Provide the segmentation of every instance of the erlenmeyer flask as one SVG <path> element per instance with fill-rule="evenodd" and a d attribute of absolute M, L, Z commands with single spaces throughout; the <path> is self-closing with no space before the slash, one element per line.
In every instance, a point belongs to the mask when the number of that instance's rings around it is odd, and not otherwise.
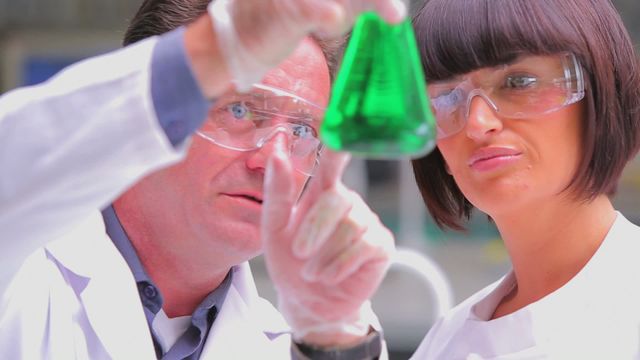
<path fill-rule="evenodd" d="M 320 132 L 322 140 L 329 148 L 340 151 L 346 151 L 372 158 L 420 157 L 433 149 L 436 137 L 435 122 L 426 93 L 426 85 L 420 62 L 414 33 L 409 18 L 397 25 L 390 25 L 373 12 L 365 12 L 359 16 L 355 25 L 333 88 L 331 97 Z"/>

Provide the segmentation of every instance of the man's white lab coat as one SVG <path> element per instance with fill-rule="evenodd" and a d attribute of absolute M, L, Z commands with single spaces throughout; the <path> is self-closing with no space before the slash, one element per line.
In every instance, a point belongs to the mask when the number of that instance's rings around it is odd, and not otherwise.
<path fill-rule="evenodd" d="M 0 359 L 155 359 L 154 348 L 134 280 L 126 263 L 105 233 L 103 221 L 98 211 L 145 174 L 179 160 L 184 154 L 186 146 L 176 149 L 169 143 L 156 118 L 150 94 L 150 58 L 156 39 L 151 39 L 116 53 L 93 59 L 72 67 L 43 85 L 10 93 L 0 98 L 0 246 L 3 256 L 2 267 L 5 274 L 13 274 L 29 253 L 33 253 L 21 269 L 7 292 L 0 308 Z M 290 338 L 280 314 L 268 303 L 258 297 L 247 263 L 237 267 L 225 302 L 209 334 L 201 358 L 212 359 L 285 358 L 289 355 Z M 5 289 L 0 278 L 0 293 Z"/>
<path fill-rule="evenodd" d="M 87 218 L 85 222 L 58 240 L 54 241 L 30 256 L 8 289 L 9 301 L 2 310 L 0 345 L 0 359 L 155 359 L 154 347 L 134 278 L 123 258 L 106 234 L 101 214 L 97 212 Z M 224 303 L 211 329 L 200 359 L 248 359 L 252 358 L 281 359 L 289 357 L 290 338 L 287 325 L 270 303 L 258 296 L 248 263 L 244 263 L 234 268 L 233 280 Z"/>
<path fill-rule="evenodd" d="M 131 47 L 72 66 L 42 85 L 17 90 L 0 97 L 0 248 L 3 254 L 2 271 L 5 276 L 0 276 L 0 292 L 4 289 L 8 276 L 14 273 L 25 258 L 39 247 L 73 229 L 92 212 L 109 204 L 128 187 L 149 172 L 180 160 L 187 149 L 184 145 L 177 149 L 172 146 L 158 123 L 152 102 L 150 86 L 150 65 L 152 51 L 157 39 L 149 39 Z"/>

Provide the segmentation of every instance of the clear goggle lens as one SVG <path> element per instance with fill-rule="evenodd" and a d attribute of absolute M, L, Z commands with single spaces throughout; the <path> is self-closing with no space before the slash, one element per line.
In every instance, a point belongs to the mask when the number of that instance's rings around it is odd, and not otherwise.
<path fill-rule="evenodd" d="M 236 151 L 252 151 L 260 148 L 279 133 L 286 134 L 289 153 L 294 168 L 306 175 L 312 175 L 317 163 L 322 146 L 318 136 L 318 127 L 324 114 L 325 108 L 303 98 L 280 89 L 260 84 L 255 84 L 249 93 L 241 93 L 231 92 L 218 99 L 210 110 L 205 124 L 197 134 L 203 138 L 219 146 Z"/>
<path fill-rule="evenodd" d="M 466 125 L 471 102 L 475 96 L 479 96 L 487 102 L 498 115 L 508 118 L 525 118 L 552 112 L 579 101 L 584 97 L 585 86 L 582 69 L 576 57 L 570 52 L 547 56 L 521 56 L 514 62 L 496 67 L 480 69 L 462 77 L 444 81 L 432 82 L 427 86 L 438 129 L 438 139 L 446 138 L 462 130 Z"/>

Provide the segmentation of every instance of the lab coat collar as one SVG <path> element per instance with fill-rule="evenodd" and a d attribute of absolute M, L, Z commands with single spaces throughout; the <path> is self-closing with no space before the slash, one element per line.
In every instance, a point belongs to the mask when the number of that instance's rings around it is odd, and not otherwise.
<path fill-rule="evenodd" d="M 103 220 L 100 213 L 96 212 L 74 230 L 62 238 L 47 245 L 46 250 L 59 264 L 67 279 L 82 301 L 88 319 L 93 329 L 111 358 L 118 359 L 130 358 L 143 359 L 155 359 L 154 347 L 133 277 L 125 261 L 105 233 Z M 83 284 L 78 289 L 77 284 Z"/>
<path fill-rule="evenodd" d="M 202 355 L 202 359 L 244 359 L 260 357 L 265 358 L 282 358 L 282 346 L 288 349 L 288 345 L 274 346 L 273 341 L 280 341 L 290 343 L 289 326 L 271 304 L 258 296 L 249 265 L 245 262 L 233 268 L 233 282 L 221 310 L 211 328 Z"/>
<path fill-rule="evenodd" d="M 144 359 L 155 359 L 154 347 L 134 279 L 125 261 L 105 232 L 104 224 L 100 212 L 96 212 L 65 237 L 46 246 L 46 250 L 62 267 L 71 286 L 75 288 L 84 306 L 89 320 L 96 334 L 111 357 L 117 359 L 129 358 Z M 289 328 L 279 312 L 268 302 L 258 296 L 249 263 L 245 262 L 233 268 L 233 280 L 226 298 L 213 324 L 201 355 L 201 359 L 245 359 L 259 356 L 265 358 L 282 358 L 282 348 L 288 349 L 290 343 Z"/>

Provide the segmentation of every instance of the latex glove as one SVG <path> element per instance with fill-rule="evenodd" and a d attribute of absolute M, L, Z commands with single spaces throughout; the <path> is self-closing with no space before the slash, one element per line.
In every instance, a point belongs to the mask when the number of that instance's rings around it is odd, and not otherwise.
<path fill-rule="evenodd" d="M 341 183 L 340 178 L 348 160 L 348 155 L 326 150 L 322 155 L 319 167 L 298 202 L 293 183 L 293 170 L 283 151 L 279 149 L 269 160 L 266 172 L 261 230 L 264 243 L 266 265 L 278 294 L 278 308 L 292 328 L 295 339 L 318 345 L 335 345 L 340 342 L 347 343 L 366 334 L 371 324 L 372 314 L 368 300 L 379 286 L 389 265 L 394 248 L 393 235 L 381 222 L 376 214 L 372 212 L 358 194 L 348 189 Z"/>
<path fill-rule="evenodd" d="M 406 7 L 401 0 L 215 0 L 209 4 L 208 10 L 214 25 L 214 30 L 221 44 L 220 49 L 223 53 L 228 67 L 237 89 L 241 91 L 248 90 L 253 83 L 258 82 L 269 69 L 276 66 L 290 54 L 301 40 L 311 32 L 321 33 L 327 35 L 337 35 L 349 29 L 358 13 L 368 10 L 375 10 L 385 19 L 392 23 L 400 22 L 406 15 Z"/>

